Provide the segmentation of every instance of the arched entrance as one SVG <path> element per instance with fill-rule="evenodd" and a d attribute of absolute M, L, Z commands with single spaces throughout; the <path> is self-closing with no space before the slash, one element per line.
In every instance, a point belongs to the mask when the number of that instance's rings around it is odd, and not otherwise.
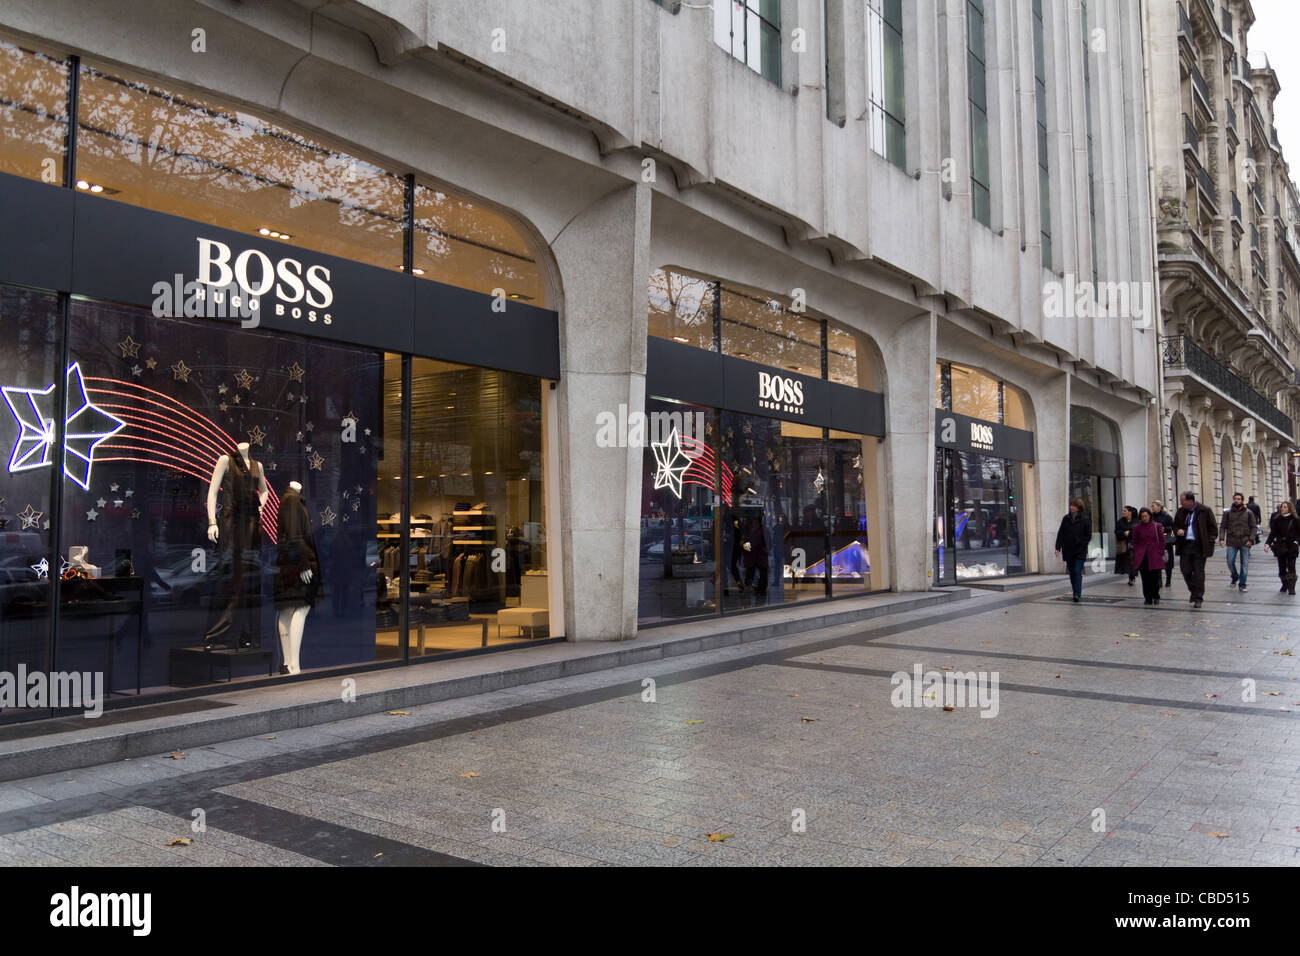
<path fill-rule="evenodd" d="M 1233 453 L 1231 439 L 1225 435 L 1222 439 L 1220 445 L 1219 468 L 1219 503 L 1222 510 L 1231 507 L 1232 497 L 1236 490 L 1235 483 L 1235 465 L 1236 457 Z"/>
<path fill-rule="evenodd" d="M 1176 508 L 1179 496 L 1186 487 L 1191 475 L 1188 456 L 1190 431 L 1186 419 L 1177 411 L 1170 419 L 1170 465 L 1172 484 L 1169 494 L 1169 500 L 1165 502 L 1166 508 Z"/>
<path fill-rule="evenodd" d="M 1213 441 L 1212 434 L 1207 426 L 1202 426 L 1198 436 L 1198 463 L 1196 480 L 1194 486 L 1199 501 L 1210 503 L 1215 500 L 1215 478 L 1216 472 L 1214 460 Z M 1177 494 L 1181 494 L 1182 488 Z"/>

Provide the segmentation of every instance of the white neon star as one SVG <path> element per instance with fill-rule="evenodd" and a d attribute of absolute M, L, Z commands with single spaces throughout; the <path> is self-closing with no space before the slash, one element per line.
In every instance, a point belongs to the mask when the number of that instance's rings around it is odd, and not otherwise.
<path fill-rule="evenodd" d="M 679 500 L 683 493 L 682 487 L 684 475 L 691 465 L 691 459 L 683 454 L 678 433 L 674 428 L 664 443 L 651 443 L 658 467 L 654 477 L 654 489 L 668 487 Z"/>
<path fill-rule="evenodd" d="M 36 511 L 32 505 L 28 504 L 25 510 L 18 513 L 17 517 L 21 519 L 23 529 L 33 528 L 37 526 L 44 513 L 40 511 Z"/>
<path fill-rule="evenodd" d="M 42 558 L 38 563 L 29 567 L 36 575 L 38 580 L 44 579 L 48 579 L 49 565 L 48 559 Z"/>
<path fill-rule="evenodd" d="M 65 421 L 65 450 L 63 468 L 65 475 L 87 491 L 95 448 L 125 427 L 125 422 L 92 404 L 89 399 L 79 364 L 75 363 L 68 368 L 66 375 L 67 417 Z M 53 419 L 42 414 L 38 401 L 51 397 L 55 386 L 51 385 L 43 390 L 7 387 L 0 389 L 21 430 L 9 462 L 9 470 L 13 472 L 43 467 L 50 463 L 50 451 L 55 439 Z"/>

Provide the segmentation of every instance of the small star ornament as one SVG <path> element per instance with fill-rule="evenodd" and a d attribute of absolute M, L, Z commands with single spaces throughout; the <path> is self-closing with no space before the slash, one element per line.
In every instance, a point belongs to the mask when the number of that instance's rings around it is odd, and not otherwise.
<path fill-rule="evenodd" d="M 117 348 L 120 350 L 122 358 L 137 358 L 141 347 L 141 343 L 135 342 L 131 336 L 127 336 L 123 341 L 117 343 Z"/>
<path fill-rule="evenodd" d="M 305 371 L 296 361 L 287 369 L 290 381 L 299 383 L 303 382 Z"/>
<path fill-rule="evenodd" d="M 22 520 L 22 529 L 36 528 L 45 513 L 35 510 L 32 505 L 28 504 L 24 511 L 18 513 L 17 517 Z"/>
<path fill-rule="evenodd" d="M 253 382 L 253 378 L 245 368 L 240 373 L 235 376 L 235 380 L 238 387 L 246 391 L 250 388 Z"/>
<path fill-rule="evenodd" d="M 322 526 L 333 526 L 338 516 L 331 508 L 327 506 L 320 513 L 321 522 Z"/>
<path fill-rule="evenodd" d="M 321 471 L 325 460 L 318 452 L 313 452 L 308 461 L 310 470 Z"/>
<path fill-rule="evenodd" d="M 193 370 L 187 366 L 182 360 L 178 360 L 178 362 L 170 367 L 173 373 L 175 381 L 188 382 L 188 376 Z"/>

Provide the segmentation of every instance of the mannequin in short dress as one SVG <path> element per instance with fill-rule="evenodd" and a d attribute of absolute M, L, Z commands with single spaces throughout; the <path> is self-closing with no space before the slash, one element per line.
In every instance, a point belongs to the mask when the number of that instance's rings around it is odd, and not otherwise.
<path fill-rule="evenodd" d="M 282 652 L 281 674 L 296 674 L 300 672 L 300 655 L 306 620 L 311 608 L 319 599 L 321 580 L 319 562 L 309 515 L 301 494 L 302 488 L 299 482 L 292 480 L 280 503 L 278 516 L 277 571 L 275 582 L 275 602 L 277 610 L 277 624 Z"/>

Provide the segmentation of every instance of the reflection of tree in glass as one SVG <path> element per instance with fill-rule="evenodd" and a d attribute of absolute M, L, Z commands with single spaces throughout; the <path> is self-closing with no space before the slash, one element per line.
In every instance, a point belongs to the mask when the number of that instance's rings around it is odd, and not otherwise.
<path fill-rule="evenodd" d="M 670 317 L 670 332 L 676 333 L 679 325 L 692 329 L 706 328 L 712 323 L 714 282 L 702 278 L 671 270 L 658 269 L 650 275 L 649 289 L 650 309 Z"/>
<path fill-rule="evenodd" d="M 0 93 L 0 152 L 0 170 L 31 178 L 42 178 L 45 159 L 54 159 L 56 173 L 61 175 L 66 123 L 67 69 L 64 63 L 48 56 L 25 50 L 8 43 L 0 42 L 0 76 L 4 77 L 3 89 Z"/>

